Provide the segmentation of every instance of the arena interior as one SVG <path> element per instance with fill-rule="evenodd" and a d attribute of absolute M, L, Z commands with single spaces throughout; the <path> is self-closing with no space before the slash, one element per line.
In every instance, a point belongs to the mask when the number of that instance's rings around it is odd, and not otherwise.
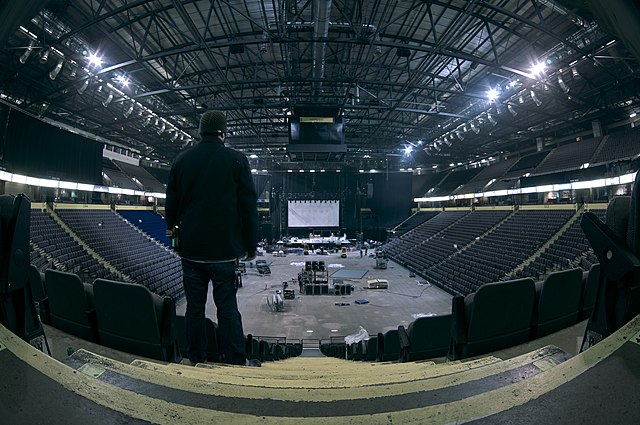
<path fill-rule="evenodd" d="M 0 3 L 0 419 L 5 424 L 259 423 L 442 424 L 640 423 L 637 401 L 640 369 L 640 191 L 640 4 L 629 0 L 243 0 L 28 0 Z M 247 155 L 258 196 L 259 252 L 255 260 L 237 262 L 236 283 L 248 357 L 263 362 L 260 368 L 226 365 L 222 356 L 212 296 L 207 302 L 207 362 L 194 367 L 181 364 L 186 348 L 181 260 L 166 235 L 165 192 L 172 160 L 198 142 L 199 118 L 207 110 L 222 110 L 228 119 L 227 145 Z"/>

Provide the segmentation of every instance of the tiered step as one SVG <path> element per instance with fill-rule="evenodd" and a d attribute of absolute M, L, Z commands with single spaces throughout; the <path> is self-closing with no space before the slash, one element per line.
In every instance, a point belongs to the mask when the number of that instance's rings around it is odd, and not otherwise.
<path fill-rule="evenodd" d="M 69 357 L 63 364 L 43 354 L 0 327 L 0 416 L 9 423 L 39 422 L 74 424 L 92 420 L 102 423 L 180 423 L 297 424 L 301 422 L 315 424 L 444 423 L 476 421 L 487 423 L 541 423 L 542 416 L 551 423 L 579 423 L 610 414 L 610 423 L 638 423 L 640 411 L 631 408 L 640 380 L 640 318 L 636 318 L 617 333 L 573 358 L 555 346 L 549 346 L 512 359 L 504 360 L 488 357 L 470 361 L 435 364 L 431 362 L 392 363 L 355 362 L 330 358 L 296 358 L 266 363 L 260 368 L 207 364 L 196 367 L 160 364 L 139 360 L 126 364 L 82 350 Z M 604 403 L 593 398 L 609 394 L 610 401 Z"/>

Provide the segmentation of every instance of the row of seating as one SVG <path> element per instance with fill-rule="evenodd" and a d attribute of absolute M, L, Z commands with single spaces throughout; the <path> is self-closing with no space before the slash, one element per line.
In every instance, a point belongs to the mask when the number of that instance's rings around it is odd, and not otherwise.
<path fill-rule="evenodd" d="M 452 313 L 448 315 L 422 317 L 411 322 L 407 329 L 401 326 L 350 345 L 337 338 L 321 344 L 321 350 L 328 356 L 367 361 L 414 361 L 448 356 L 451 361 L 489 353 L 545 336 L 589 318 L 595 303 L 601 266 L 597 263 L 587 273 L 578 268 L 552 273 L 543 281 L 535 282 L 529 278 L 483 284 L 476 292 L 464 296 L 455 296 L 452 301 Z"/>
<path fill-rule="evenodd" d="M 632 158 L 640 153 L 640 139 L 637 128 L 610 134 L 603 137 L 593 138 L 556 147 L 550 150 L 523 156 L 519 158 L 512 158 L 494 163 L 486 167 L 467 169 L 455 169 L 437 173 L 427 182 L 430 187 L 426 187 L 414 196 L 416 197 L 446 195 L 461 193 L 472 193 L 514 188 L 518 182 L 519 178 L 527 173 L 534 174 L 544 174 L 568 170 L 578 170 L 585 163 L 601 163 Z"/>
<path fill-rule="evenodd" d="M 451 360 L 462 359 L 487 353 L 519 344 L 550 334 L 588 318 L 593 308 L 600 269 L 595 265 L 587 274 L 578 268 L 551 273 L 544 281 L 535 283 L 533 279 L 528 278 L 485 284 L 474 293 L 466 296 L 455 296 L 452 302 L 452 321 L 451 344 L 448 356 Z"/>
<path fill-rule="evenodd" d="M 393 260 L 422 276 L 430 283 L 434 284 L 454 295 L 465 295 L 475 291 L 482 284 L 500 280 L 529 257 L 556 233 L 574 214 L 575 210 L 519 210 L 512 213 L 505 211 L 445 211 L 399 238 L 389 241 L 383 248 Z M 419 229 L 428 227 L 434 230 L 429 233 L 424 233 Z"/>
<path fill-rule="evenodd" d="M 186 351 L 187 347 L 184 316 L 176 316 L 174 301 L 169 297 L 160 297 L 141 285 L 102 279 L 95 280 L 93 284 L 83 283 L 76 274 L 49 269 L 44 274 L 31 265 L 29 273 L 29 280 L 41 321 L 65 332 L 96 343 L 130 353 L 168 362 L 178 362 Z M 292 342 L 283 337 L 255 337 L 247 335 L 247 352 L 249 358 L 256 358 L 262 361 L 277 360 L 300 355 L 302 348 L 301 342 Z M 206 318 L 207 349 L 207 360 L 211 362 L 223 361 L 220 349 L 220 342 L 217 326 L 212 320 Z"/>
<path fill-rule="evenodd" d="M 57 213 L 73 231 L 97 253 L 104 258 L 117 269 L 160 295 L 167 295 L 176 300 L 183 296 L 182 273 L 179 257 L 174 253 L 152 241 L 149 237 L 127 222 L 112 211 L 106 210 L 85 210 L 81 211 L 59 209 Z"/>
<path fill-rule="evenodd" d="M 154 211 L 148 210 L 122 210 L 118 209 L 116 212 L 130 223 L 135 226 L 160 243 L 169 248 L 171 247 L 170 241 L 166 234 L 167 227 L 165 219 L 160 215 Z"/>
<path fill-rule="evenodd" d="M 54 259 L 63 270 L 73 272 L 86 277 L 88 279 L 94 279 L 98 278 L 113 279 L 117 278 L 112 272 L 108 270 L 91 255 L 56 223 L 52 216 L 47 211 L 35 210 L 30 210 L 31 224 L 30 228 L 31 252 L 34 253 L 34 246 L 38 246 Z M 41 271 L 53 267 L 53 263 L 40 255 L 31 254 L 32 262 Z"/>
<path fill-rule="evenodd" d="M 152 293 L 142 285 L 103 279 L 96 279 L 93 284 L 83 283 L 76 274 L 49 269 L 43 275 L 32 265 L 29 274 L 30 285 L 39 309 L 41 321 L 73 335 L 102 345 L 138 355 L 165 361 L 180 361 L 175 326 L 175 306 L 171 297 L 162 297 Z"/>

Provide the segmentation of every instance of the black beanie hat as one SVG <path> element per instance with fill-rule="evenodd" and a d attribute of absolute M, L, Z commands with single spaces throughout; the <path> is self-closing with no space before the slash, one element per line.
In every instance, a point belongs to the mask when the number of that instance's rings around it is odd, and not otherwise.
<path fill-rule="evenodd" d="M 215 110 L 211 110 L 205 112 L 202 116 L 200 121 L 199 134 L 217 134 L 226 133 L 227 129 L 226 121 L 226 117 L 222 111 Z"/>

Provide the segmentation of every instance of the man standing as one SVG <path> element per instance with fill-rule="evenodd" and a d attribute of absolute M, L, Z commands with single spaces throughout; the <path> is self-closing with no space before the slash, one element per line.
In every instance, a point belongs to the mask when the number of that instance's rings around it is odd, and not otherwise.
<path fill-rule="evenodd" d="M 207 299 L 209 280 L 213 285 L 213 296 L 217 311 L 218 328 L 221 338 L 221 349 L 225 363 L 260 366 L 259 361 L 249 362 L 246 358 L 244 334 L 241 318 L 237 305 L 235 281 L 235 266 L 238 258 L 252 259 L 256 257 L 257 234 L 257 197 L 247 158 L 243 154 L 225 146 L 224 142 L 227 129 L 225 115 L 220 111 L 206 111 L 201 118 L 199 131 L 202 139 L 197 145 L 178 155 L 172 165 L 167 188 L 166 207 L 166 220 L 168 228 L 168 235 L 178 239 L 180 245 L 175 247 L 182 259 L 183 281 L 187 303 L 185 318 L 188 347 L 187 357 L 191 363 L 206 362 L 205 306 Z"/>

